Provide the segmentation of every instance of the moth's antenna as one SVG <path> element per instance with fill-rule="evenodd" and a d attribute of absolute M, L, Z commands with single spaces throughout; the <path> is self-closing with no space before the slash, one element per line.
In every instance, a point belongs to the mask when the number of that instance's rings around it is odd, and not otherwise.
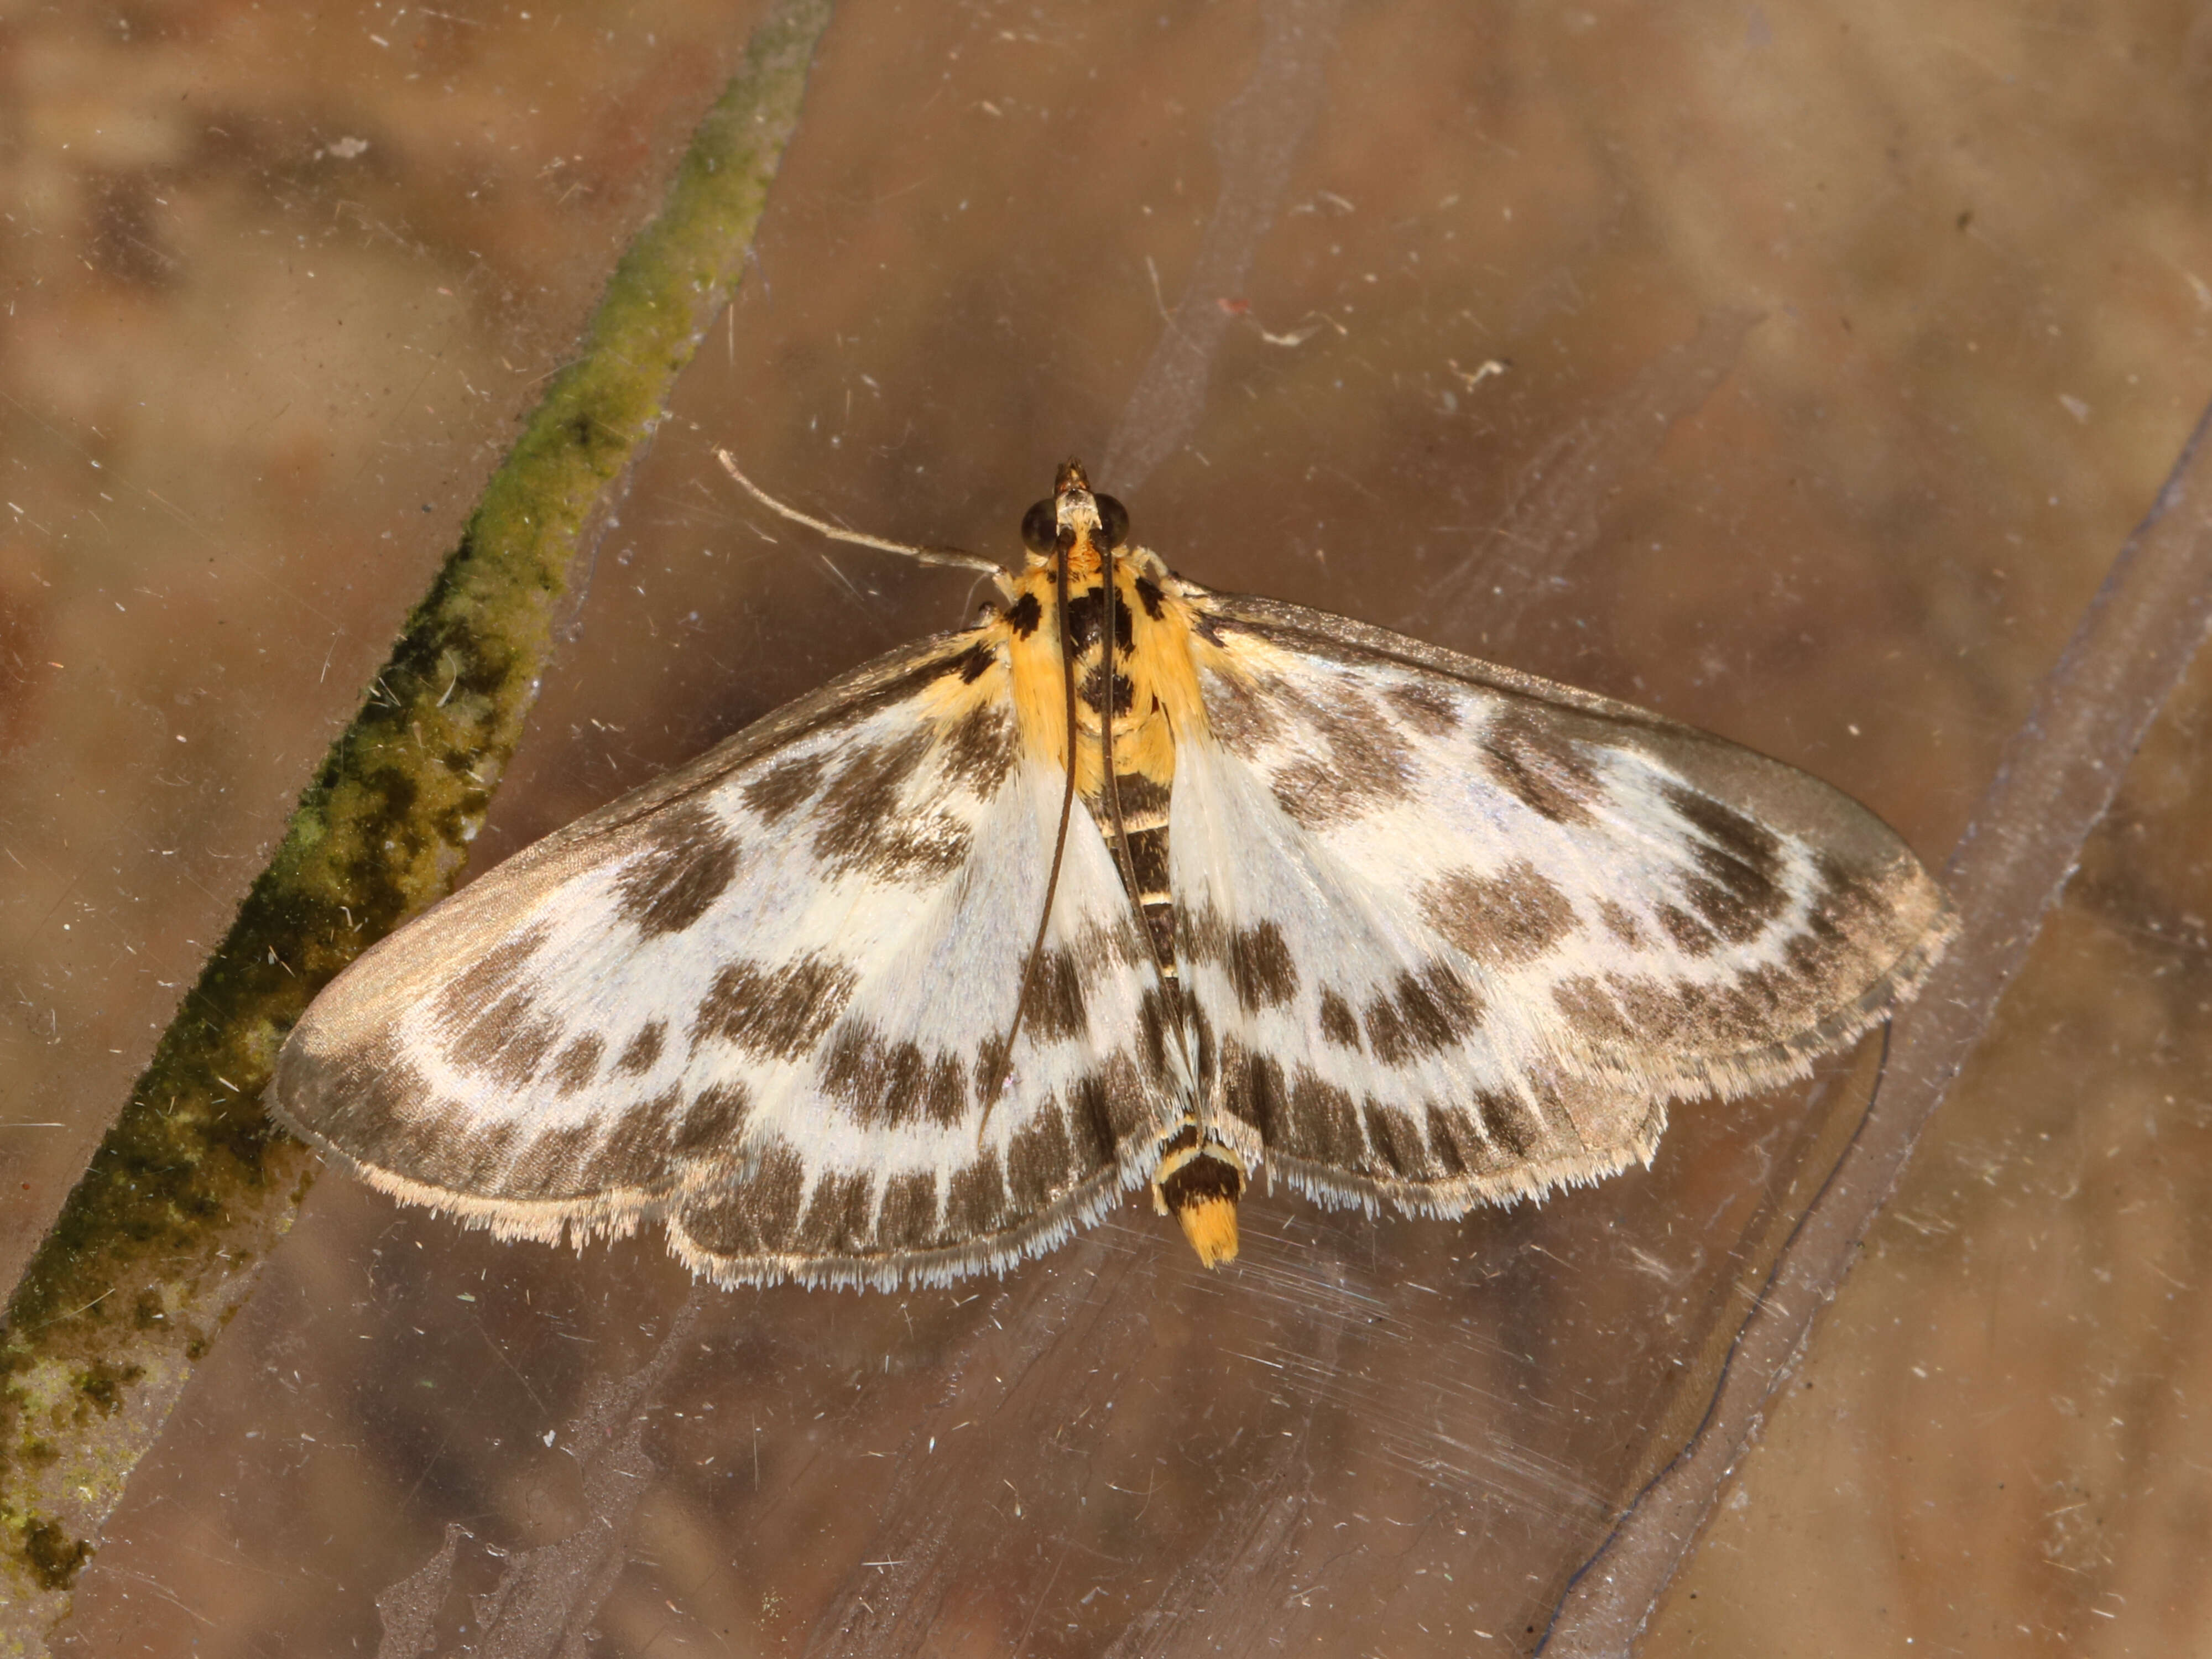
<path fill-rule="evenodd" d="M 926 547 L 892 541 L 842 528 L 798 510 L 775 499 L 750 480 L 739 469 L 728 451 L 717 449 L 714 453 L 720 464 L 736 483 L 767 508 L 828 538 L 910 557 L 926 564 L 969 569 L 1004 580 L 1006 569 L 994 561 L 957 549 Z"/>
<path fill-rule="evenodd" d="M 1069 555 L 1072 539 L 1063 535 L 1058 541 L 1054 570 L 1057 627 L 1063 670 L 1066 730 L 1066 781 L 1047 887 L 1037 930 L 1024 965 L 1013 1021 L 983 1096 L 984 1111 L 978 1127 L 978 1146 L 1010 1069 L 1012 1048 L 1018 1035 L 1047 936 L 1069 830 L 1075 794 L 1077 723 L 1074 659 L 1069 632 Z"/>

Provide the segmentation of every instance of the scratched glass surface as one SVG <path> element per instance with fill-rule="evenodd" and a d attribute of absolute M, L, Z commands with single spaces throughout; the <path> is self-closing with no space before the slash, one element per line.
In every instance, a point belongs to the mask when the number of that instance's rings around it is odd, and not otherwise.
<path fill-rule="evenodd" d="M 2061 29 L 1971 6 L 1717 12 L 1259 3 L 841 8 L 817 65 L 751 277 L 684 381 L 661 438 L 580 574 L 567 645 L 480 842 L 479 868 L 854 663 L 964 617 L 965 579 L 811 541 L 744 505 L 712 466 L 726 444 L 766 486 L 859 527 L 1012 558 L 1020 513 L 1067 453 L 1127 501 L 1143 541 L 1215 586 L 1271 593 L 1628 697 L 1806 766 L 1866 800 L 1939 862 L 2211 385 L 2203 40 L 2179 9 L 2124 9 Z M 1244 1205 L 1245 1252 L 1208 1274 L 1138 1200 L 1043 1261 L 949 1290 L 895 1296 L 694 1289 L 651 1234 L 580 1255 L 490 1240 L 327 1176 L 244 1314 L 204 1364 L 83 1577 L 65 1652 L 1327 1654 L 1532 1650 L 1565 1583 L 1694 1423 L 1748 1296 L 1850 1129 L 1873 1049 L 1838 1058 L 1815 1084 L 1677 1113 L 1651 1170 L 1457 1224 L 1324 1212 L 1261 1192 Z M 6 568 L 40 641 L 100 665 L 30 708 L 23 751 L 85 824 L 139 823 L 109 862 L 64 851 L 58 830 L 10 948 L 37 968 L 13 1039 L 81 1152 L 713 94 L 753 15 L 744 7 L 373 8 L 227 36 L 240 190 L 228 151 L 189 166 L 117 153 L 103 189 L 222 205 L 234 216 L 198 242 L 141 204 L 173 262 L 202 246 L 258 272 L 288 324 L 246 348 L 234 406 L 189 412 L 184 390 L 213 374 L 189 301 L 221 270 L 130 264 L 79 295 L 120 289 L 143 316 L 168 423 L 134 441 L 143 494 L 60 545 L 18 532 Z M 1816 1341 L 1811 1379 L 1844 1362 L 1865 1408 L 1767 1448 L 1652 1637 L 1662 1651 L 1790 1651 L 1787 1632 L 1862 1598 L 1891 1528 L 1942 1539 L 2075 1649 L 2156 1645 L 2203 1483 L 2186 1474 L 2159 1506 L 2073 1500 L 2042 1419 L 2020 1409 L 2016 1368 L 2066 1370 L 2066 1332 L 2197 1284 L 2181 1224 L 2025 1291 L 2028 1354 L 1967 1367 L 1933 1415 L 1914 1395 L 1916 1356 L 1885 1322 L 1961 1278 L 2106 1164 L 2106 1144 L 2070 1135 L 2084 1100 L 2168 1125 L 2149 1161 L 2172 1196 L 2202 1191 L 2201 672 L 1945 1121 L 1952 1193 L 1973 1168 L 1997 1196 L 1920 1206 Z M 27 459 L 103 511 L 59 436 L 105 409 L 52 349 Z M 215 10 L 81 50 L 143 76 L 104 95 L 152 111 Z M 1927 1586 L 1883 1604 L 1864 1639 L 1936 1633 L 1990 1653 L 2019 1650 L 1994 1619 L 1967 1620 Z M 1966 1474 L 1926 1485 L 1910 1460 L 1930 1419 L 1995 1423 Z M 2171 1465 L 2212 1457 L 2185 1408 L 2115 1444 Z M 2125 1363 L 2185 1403 L 2207 1362 L 2170 1343 Z M 2036 1384 L 2095 1449 L 2093 1389 Z M 2021 1465 L 2031 1500 L 1971 1504 L 1956 1495 Z M 2149 1585 L 2071 1584 L 2141 1545 Z M 67 1180 L 68 1155 L 11 1150 L 27 1188 Z M 1817 1540 L 1843 1488 L 1867 1512 L 1832 1553 Z M 2095 996 L 2112 1025 L 2085 1047 L 2056 1036 Z"/>

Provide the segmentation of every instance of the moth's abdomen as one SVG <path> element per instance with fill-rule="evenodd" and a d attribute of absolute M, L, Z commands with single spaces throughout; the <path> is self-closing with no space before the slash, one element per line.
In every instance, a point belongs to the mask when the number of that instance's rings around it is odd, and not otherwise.
<path fill-rule="evenodd" d="M 1239 1250 L 1236 1207 L 1248 1183 L 1244 1161 L 1228 1146 L 1204 1136 L 1194 1123 L 1183 1126 L 1166 1141 L 1152 1185 L 1153 1204 L 1158 1213 L 1174 1216 L 1203 1265 L 1210 1268 L 1235 1259 Z"/>
<path fill-rule="evenodd" d="M 1171 787 L 1139 773 L 1123 772 L 1115 780 L 1121 833 L 1126 836 L 1129 866 L 1121 872 L 1131 902 L 1137 906 L 1150 933 L 1164 976 L 1172 982 L 1176 976 L 1176 915 L 1170 886 L 1168 820 Z M 1111 803 L 1103 798 L 1088 805 L 1103 835 L 1112 846 L 1117 830 Z"/>

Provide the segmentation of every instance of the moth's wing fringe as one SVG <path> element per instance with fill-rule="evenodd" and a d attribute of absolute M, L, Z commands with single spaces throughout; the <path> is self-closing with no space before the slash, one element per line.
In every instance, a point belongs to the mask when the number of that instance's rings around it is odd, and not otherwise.
<path fill-rule="evenodd" d="M 942 1287 L 986 1272 L 1000 1277 L 1028 1259 L 1045 1254 L 1091 1224 L 1122 1199 L 1129 1185 L 1119 1167 L 1103 1169 L 1018 1226 L 957 1246 L 933 1250 L 909 1250 L 869 1257 L 788 1255 L 738 1257 L 720 1255 L 697 1247 L 678 1224 L 669 1226 L 670 1250 L 694 1273 L 725 1288 L 749 1285 L 765 1287 L 788 1281 L 811 1287 L 896 1290 Z"/>
<path fill-rule="evenodd" d="M 1650 1165 L 1665 1127 L 1669 1100 L 1714 1097 L 1735 1098 L 1811 1076 L 1816 1061 L 1846 1047 L 1915 998 L 1959 929 L 1959 917 L 1934 882 L 1923 883 L 1935 911 L 1916 942 L 1853 1002 L 1787 1042 L 1709 1063 L 1700 1077 L 1670 1080 L 1663 1091 L 1654 1090 L 1650 1078 L 1623 1078 L 1623 1084 L 1651 1096 L 1651 1107 L 1637 1135 L 1627 1143 L 1579 1157 L 1555 1158 L 1489 1174 L 1431 1182 L 1378 1180 L 1273 1151 L 1260 1160 L 1271 1182 L 1279 1177 L 1292 1189 L 1329 1208 L 1358 1208 L 1374 1215 L 1386 1203 L 1404 1214 L 1454 1219 L 1480 1205 L 1541 1201 L 1553 1192 L 1595 1183 L 1637 1163 Z"/>
<path fill-rule="evenodd" d="M 1275 1154 L 1267 1159 L 1268 1175 L 1326 1208 L 1358 1208 L 1372 1216 L 1386 1203 L 1405 1215 L 1455 1219 L 1478 1206 L 1544 1200 L 1553 1191 L 1593 1184 L 1638 1162 L 1649 1163 L 1666 1123 L 1665 1107 L 1654 1103 L 1644 1135 L 1632 1146 L 1580 1159 L 1552 1159 L 1540 1167 L 1523 1165 L 1492 1176 L 1432 1182 L 1379 1181 L 1352 1175 L 1336 1166 Z"/>
<path fill-rule="evenodd" d="M 1133 1136 L 1120 1158 L 1015 1226 L 958 1246 L 862 1256 L 788 1253 L 747 1256 L 722 1255 L 699 1245 L 684 1231 L 678 1215 L 684 1194 L 621 1188 L 573 1199 L 539 1200 L 489 1199 L 424 1183 L 357 1159 L 313 1130 L 295 1125 L 272 1103 L 271 1114 L 335 1167 L 399 1201 L 430 1209 L 500 1239 L 575 1246 L 626 1239 L 651 1222 L 665 1225 L 668 1250 L 692 1273 L 724 1288 L 768 1287 L 789 1281 L 810 1286 L 894 1291 L 944 1286 L 984 1272 L 1001 1276 L 1027 1259 L 1042 1255 L 1095 1223 L 1128 1191 L 1147 1181 L 1160 1153 L 1158 1136 Z"/>
<path fill-rule="evenodd" d="M 691 1271 L 724 1288 L 793 1282 L 811 1287 L 895 1290 L 941 1287 L 982 1273 L 1002 1276 L 1024 1261 L 1045 1254 L 1095 1223 L 1129 1190 L 1147 1182 L 1160 1157 L 1161 1136 L 1138 1133 L 1124 1141 L 1120 1158 L 1015 1226 L 959 1245 L 933 1250 L 904 1249 L 880 1255 L 853 1256 L 775 1254 L 756 1256 L 727 1256 L 701 1248 L 669 1217 L 668 1248 Z"/>
<path fill-rule="evenodd" d="M 1819 1060 L 1844 1049 L 1916 997 L 1959 930 L 1959 917 L 1941 888 L 1923 872 L 1916 871 L 1914 919 L 1905 921 L 1899 932 L 1918 930 L 1901 955 L 1852 1000 L 1784 1040 L 1733 1054 L 1698 1059 L 1684 1073 L 1659 1079 L 1628 1070 L 1619 1073 L 1620 1080 L 1671 1101 L 1706 1097 L 1734 1098 L 1807 1078 Z"/>

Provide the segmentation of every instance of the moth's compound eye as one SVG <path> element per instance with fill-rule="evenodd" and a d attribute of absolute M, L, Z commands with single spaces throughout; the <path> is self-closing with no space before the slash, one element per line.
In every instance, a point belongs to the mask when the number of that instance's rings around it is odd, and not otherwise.
<path fill-rule="evenodd" d="M 1126 544 L 1130 517 L 1125 506 L 1115 498 L 1107 495 L 1098 494 L 1094 498 L 1101 520 L 1105 543 L 1110 550 Z"/>
<path fill-rule="evenodd" d="M 1049 500 L 1041 500 L 1031 506 L 1024 514 L 1021 527 L 1022 538 L 1029 550 L 1040 556 L 1048 555 L 1055 550 L 1057 544 L 1057 517 L 1054 502 Z"/>

